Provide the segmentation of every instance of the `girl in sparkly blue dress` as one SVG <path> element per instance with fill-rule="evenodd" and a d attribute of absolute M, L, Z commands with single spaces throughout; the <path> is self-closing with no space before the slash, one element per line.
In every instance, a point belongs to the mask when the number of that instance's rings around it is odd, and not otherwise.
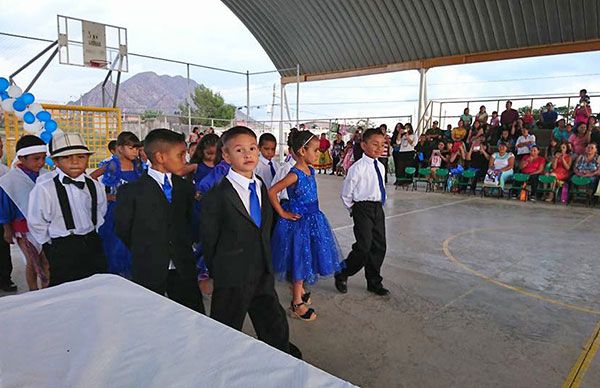
<path fill-rule="evenodd" d="M 116 203 L 116 196 L 118 188 L 124 184 L 138 180 L 141 176 L 144 169 L 139 157 L 139 151 L 141 143 L 137 136 L 131 132 L 124 131 L 117 137 L 117 150 L 113 157 L 100 162 L 98 169 L 91 174 L 95 180 L 102 176 L 101 182 L 106 186 L 108 205 L 104 223 L 98 231 L 101 238 L 108 262 L 108 272 L 131 279 L 131 253 L 121 240 L 115 235 L 114 211 Z"/>
<path fill-rule="evenodd" d="M 269 200 L 280 217 L 275 226 L 271 241 L 274 272 L 281 278 L 292 282 L 292 300 L 290 309 L 292 316 L 305 321 L 313 321 L 317 316 L 314 309 L 307 307 L 311 300 L 304 291 L 304 283 L 313 284 L 321 277 L 332 276 L 341 270 L 341 251 L 325 215 L 319 210 L 315 171 L 310 165 L 318 160 L 319 139 L 309 131 L 299 131 L 291 135 L 289 142 L 298 161 L 284 179 L 276 183 L 269 191 Z M 276 195 L 283 190 L 287 190 L 289 201 L 282 207 Z"/>

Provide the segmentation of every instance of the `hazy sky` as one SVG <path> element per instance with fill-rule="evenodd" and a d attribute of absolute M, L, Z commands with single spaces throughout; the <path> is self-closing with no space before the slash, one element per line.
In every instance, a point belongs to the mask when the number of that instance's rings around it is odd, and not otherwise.
<path fill-rule="evenodd" d="M 4 4 L 0 16 L 0 31 L 56 40 L 56 14 L 66 15 L 124 27 L 128 29 L 129 51 L 241 71 L 274 70 L 274 66 L 259 44 L 244 26 L 221 2 L 216 0 L 152 2 L 106 0 L 98 1 L 55 0 L 38 2 L 33 7 L 30 2 L 12 2 Z M 576 93 L 584 86 L 591 93 L 598 92 L 600 52 L 585 53 L 435 68 L 428 72 L 428 95 L 430 99 L 541 94 Z M 419 80 L 417 70 L 397 73 L 301 84 L 300 117 L 304 118 L 385 116 L 415 114 Z M 56 59 L 32 90 L 39 100 L 63 103 L 75 99 L 103 80 L 106 72 L 61 65 Z M 238 106 L 245 105 L 245 76 L 191 68 L 191 78 L 221 92 L 227 101 Z M 7 76 L 46 45 L 0 35 L 0 75 Z M 268 118 L 267 107 L 272 102 L 272 88 L 279 78 L 277 74 L 269 74 L 251 78 L 251 106 L 262 106 L 252 110 L 252 116 L 262 119 Z M 186 76 L 186 66 L 130 57 L 130 72 L 124 75 L 124 79 L 138 72 L 152 70 L 159 74 Z M 33 69 L 23 73 L 15 79 L 23 87 L 27 85 L 40 62 Z M 286 87 L 292 116 L 295 116 L 295 85 Z M 541 106 L 545 101 L 536 101 L 535 106 Z"/>

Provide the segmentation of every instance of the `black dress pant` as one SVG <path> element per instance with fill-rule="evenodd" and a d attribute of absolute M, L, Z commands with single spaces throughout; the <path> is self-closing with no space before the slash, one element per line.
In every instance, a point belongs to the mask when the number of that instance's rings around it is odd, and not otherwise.
<path fill-rule="evenodd" d="M 182 305 L 202 314 L 205 314 L 204 305 L 202 299 L 202 295 L 197 282 L 194 278 L 185 279 L 180 276 L 179 272 L 175 269 L 169 269 L 166 282 L 157 286 L 144 286 L 150 290 L 155 292 L 162 296 L 166 296 L 170 299 Z"/>
<path fill-rule="evenodd" d="M 539 174 L 533 174 L 529 176 L 529 183 L 531 187 L 531 196 L 532 198 L 536 198 L 539 181 Z"/>
<path fill-rule="evenodd" d="M 378 288 L 382 286 L 382 279 L 380 271 L 386 252 L 385 219 L 383 208 L 380 202 L 369 202 L 357 202 L 352 207 L 352 216 L 354 220 L 354 233 L 356 241 L 353 245 L 350 253 L 345 261 L 345 267 L 340 274 L 346 277 L 354 275 L 364 267 L 368 287 Z"/>
<path fill-rule="evenodd" d="M 50 268 L 50 282 L 49 286 L 55 286 L 67 282 L 83 279 L 92 275 L 107 272 L 107 263 L 100 237 L 95 231 L 85 235 L 72 235 L 64 237 L 52 239 L 51 244 L 44 244 L 44 251 L 48 260 Z"/>
<path fill-rule="evenodd" d="M 285 312 L 279 302 L 274 286 L 274 275 L 264 272 L 258 272 L 252 276 L 245 283 L 238 287 L 215 287 L 212 295 L 211 312 L 211 318 L 216 320 L 237 330 L 241 331 L 247 313 L 248 313 L 255 329 L 258 339 L 286 353 L 290 353 L 289 336 L 289 328 Z"/>
<path fill-rule="evenodd" d="M 11 259 L 10 250 L 10 245 L 0 235 L 0 286 L 4 286 L 8 285 L 11 280 L 11 276 L 13 268 Z M 0 224 L 0 232 L 3 232 L 3 225 Z"/>

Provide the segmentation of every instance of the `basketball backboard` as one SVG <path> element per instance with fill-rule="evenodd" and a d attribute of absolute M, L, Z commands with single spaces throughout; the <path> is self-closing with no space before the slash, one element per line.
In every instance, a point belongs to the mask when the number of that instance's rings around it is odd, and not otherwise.
<path fill-rule="evenodd" d="M 126 28 L 94 22 L 61 15 L 57 15 L 57 24 L 59 51 L 59 63 L 64 64 L 124 72 L 128 72 L 127 37 L 127 32 Z"/>

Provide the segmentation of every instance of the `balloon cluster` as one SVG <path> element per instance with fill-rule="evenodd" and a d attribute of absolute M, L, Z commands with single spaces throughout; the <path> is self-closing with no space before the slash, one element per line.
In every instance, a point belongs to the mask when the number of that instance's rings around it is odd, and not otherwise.
<path fill-rule="evenodd" d="M 43 109 L 42 105 L 35 102 L 35 98 L 33 94 L 29 93 L 23 93 L 22 89 L 14 84 L 12 86 L 6 78 L 0 77 L 0 105 L 3 111 L 9 113 L 14 113 L 19 118 L 23 120 L 23 128 L 25 132 L 36 135 L 42 139 L 47 145 L 51 140 L 53 135 L 58 128 L 56 121 L 52 120 L 51 114 Z M 48 165 L 53 166 L 52 158 L 47 157 L 46 161 Z"/>

